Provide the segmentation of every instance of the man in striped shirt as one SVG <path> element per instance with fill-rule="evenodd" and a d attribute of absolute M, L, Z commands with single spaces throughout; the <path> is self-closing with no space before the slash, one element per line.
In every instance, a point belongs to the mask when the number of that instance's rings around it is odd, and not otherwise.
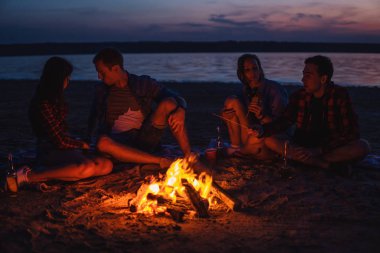
<path fill-rule="evenodd" d="M 151 152 L 156 150 L 164 130 L 168 125 L 185 156 L 190 154 L 191 150 L 185 126 L 185 116 L 186 104 L 185 100 L 153 79 L 148 76 L 138 76 L 130 73 L 124 69 L 123 55 L 117 50 L 112 48 L 107 48 L 102 50 L 94 57 L 93 62 L 98 73 L 98 78 L 103 81 L 104 85 L 98 85 L 89 123 L 90 134 L 94 136 L 96 128 L 100 136 L 97 142 L 97 147 L 100 151 L 108 154 L 121 161 L 128 162 L 149 163 L 152 157 Z"/>

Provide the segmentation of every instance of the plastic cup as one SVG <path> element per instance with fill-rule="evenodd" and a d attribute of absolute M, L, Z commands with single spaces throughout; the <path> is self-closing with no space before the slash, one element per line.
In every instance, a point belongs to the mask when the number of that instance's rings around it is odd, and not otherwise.
<path fill-rule="evenodd" d="M 215 165 L 217 157 L 217 149 L 215 148 L 209 148 L 205 150 L 205 155 L 206 159 L 210 165 Z"/>

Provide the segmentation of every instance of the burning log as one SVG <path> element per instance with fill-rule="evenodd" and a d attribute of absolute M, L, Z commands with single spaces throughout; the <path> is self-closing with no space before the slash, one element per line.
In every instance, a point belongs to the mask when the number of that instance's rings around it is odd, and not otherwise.
<path fill-rule="evenodd" d="M 146 196 L 148 193 L 149 189 L 149 185 L 147 184 L 142 184 L 137 193 L 136 197 L 129 203 L 130 207 L 130 211 L 132 212 L 136 212 L 139 210 L 141 203 L 145 200 Z"/>
<path fill-rule="evenodd" d="M 149 178 L 150 184 L 143 184 L 138 191 L 136 196 L 130 203 L 130 211 L 148 214 L 170 214 L 175 221 L 182 221 L 185 214 L 189 212 L 189 209 L 194 209 L 199 218 L 206 218 L 210 217 L 208 210 L 212 196 L 220 199 L 229 209 L 234 210 L 240 209 L 241 203 L 227 194 L 219 185 L 212 181 L 210 170 L 199 161 L 196 156 L 190 156 L 183 159 L 177 159 L 166 172 L 166 176 L 158 180 L 153 176 Z M 193 215 L 195 211 L 190 211 Z"/>
<path fill-rule="evenodd" d="M 185 188 L 185 193 L 186 195 L 189 199 L 193 208 L 197 211 L 199 219 L 200 218 L 207 218 L 209 217 L 208 208 L 208 201 L 204 199 L 203 200 L 191 184 L 186 181 L 188 180 L 182 180 L 182 184 Z"/>
<path fill-rule="evenodd" d="M 184 221 L 183 218 L 185 214 L 186 213 L 181 210 L 178 210 L 170 208 L 169 209 L 168 207 L 167 212 L 170 214 L 174 221 L 178 222 L 182 222 Z"/>
<path fill-rule="evenodd" d="M 227 207 L 234 211 L 237 211 L 241 209 L 241 204 L 240 200 L 236 199 L 232 197 L 220 186 L 215 182 L 212 182 L 211 188 L 210 192 L 216 197 L 218 198 L 227 205 Z"/>

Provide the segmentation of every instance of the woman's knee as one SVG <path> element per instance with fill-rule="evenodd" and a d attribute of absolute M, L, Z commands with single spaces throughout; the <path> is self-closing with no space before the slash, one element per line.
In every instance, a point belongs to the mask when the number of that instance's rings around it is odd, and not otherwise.
<path fill-rule="evenodd" d="M 227 109 L 234 109 L 241 105 L 241 103 L 239 99 L 235 96 L 232 95 L 232 96 L 227 97 L 224 103 L 224 108 Z"/>

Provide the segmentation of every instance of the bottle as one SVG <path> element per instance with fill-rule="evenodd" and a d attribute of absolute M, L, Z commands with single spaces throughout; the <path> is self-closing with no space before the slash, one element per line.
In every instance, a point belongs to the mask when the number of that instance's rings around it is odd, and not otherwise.
<path fill-rule="evenodd" d="M 258 88 L 253 88 L 248 96 L 249 104 L 252 104 L 261 106 L 262 102 L 262 98 L 260 93 L 258 92 Z M 247 115 L 248 119 L 250 124 L 260 124 L 260 119 L 258 119 L 254 113 L 249 111 Z"/>
<path fill-rule="evenodd" d="M 224 157 L 224 143 L 222 137 L 221 138 L 221 133 L 220 126 L 217 126 L 216 128 L 217 132 L 216 147 L 216 159 L 218 160 Z"/>
<path fill-rule="evenodd" d="M 18 191 L 17 180 L 16 170 L 15 170 L 13 162 L 13 157 L 11 153 L 9 153 L 8 158 L 8 169 L 6 177 L 8 191 L 14 193 L 15 193 Z"/>

